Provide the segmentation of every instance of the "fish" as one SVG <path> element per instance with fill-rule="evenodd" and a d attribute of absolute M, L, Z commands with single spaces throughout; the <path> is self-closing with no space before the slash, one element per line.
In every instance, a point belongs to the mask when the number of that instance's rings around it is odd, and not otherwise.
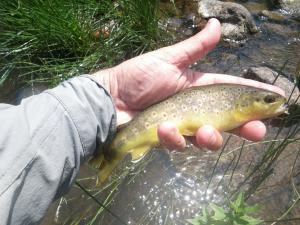
<path fill-rule="evenodd" d="M 199 127 L 206 125 L 211 125 L 219 131 L 229 131 L 242 125 L 252 120 L 260 120 L 274 117 L 287 112 L 286 98 L 280 94 L 267 90 L 245 85 L 223 83 L 203 86 L 192 87 L 179 92 L 160 102 L 149 107 L 138 115 L 117 133 L 108 150 L 108 154 L 102 154 L 89 161 L 93 166 L 99 169 L 98 184 L 99 185 L 105 182 L 112 172 L 124 159 L 127 155 L 131 155 L 132 162 L 137 162 L 143 158 L 151 149 L 159 146 L 159 139 L 157 133 L 157 129 L 160 124 L 165 121 L 170 121 L 174 123 L 182 135 L 189 136 L 194 136 Z"/>

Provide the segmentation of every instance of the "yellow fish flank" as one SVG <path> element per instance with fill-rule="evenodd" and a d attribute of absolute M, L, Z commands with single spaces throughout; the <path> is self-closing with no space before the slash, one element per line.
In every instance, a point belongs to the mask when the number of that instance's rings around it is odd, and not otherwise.
<path fill-rule="evenodd" d="M 108 151 L 110 156 L 108 157 L 101 155 L 91 160 L 91 164 L 100 169 L 98 183 L 103 183 L 111 173 L 116 166 L 130 153 L 133 161 L 138 161 L 152 148 L 159 145 L 157 130 L 158 125 L 165 121 L 172 121 L 177 127 L 182 135 L 190 136 L 194 135 L 198 128 L 207 124 L 211 125 L 220 131 L 229 131 L 249 121 L 259 119 L 264 119 L 276 116 L 286 111 L 286 99 L 282 96 L 273 92 L 248 86 L 233 84 L 216 84 L 190 88 L 180 92 L 159 103 L 151 106 L 142 112 L 118 132 Z"/>

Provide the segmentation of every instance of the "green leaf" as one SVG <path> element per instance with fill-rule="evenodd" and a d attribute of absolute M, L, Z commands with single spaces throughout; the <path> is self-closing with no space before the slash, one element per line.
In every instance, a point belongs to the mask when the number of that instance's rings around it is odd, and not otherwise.
<path fill-rule="evenodd" d="M 240 192 L 236 200 L 235 201 L 230 203 L 230 208 L 233 209 L 234 213 L 238 215 L 243 215 L 244 213 L 245 201 L 244 196 L 244 192 Z"/>
<path fill-rule="evenodd" d="M 255 213 L 255 212 L 259 211 L 262 207 L 258 205 L 254 205 L 254 206 L 245 207 L 244 209 L 244 213 L 247 214 Z"/>
<path fill-rule="evenodd" d="M 209 215 L 208 209 L 209 208 L 205 207 L 203 208 L 202 209 L 202 215 L 201 219 L 202 221 L 207 223 L 209 219 L 208 217 Z"/>
<path fill-rule="evenodd" d="M 187 219 L 186 221 L 189 223 L 193 225 L 201 225 L 201 221 L 198 220 L 197 217 L 193 219 Z"/>
<path fill-rule="evenodd" d="M 247 220 L 245 220 L 240 217 L 236 217 L 235 219 L 234 217 L 233 224 L 236 225 L 249 225 Z"/>
<path fill-rule="evenodd" d="M 264 221 L 262 220 L 251 217 L 247 215 L 245 215 L 240 218 L 246 221 L 247 221 L 247 225 L 255 225 L 260 224 Z"/>
<path fill-rule="evenodd" d="M 192 219 L 189 219 L 186 221 L 194 225 L 200 225 L 204 224 L 203 225 L 208 223 L 209 219 L 209 214 L 207 208 L 203 208 L 202 211 L 202 215 L 196 216 L 196 217 Z"/>
<path fill-rule="evenodd" d="M 244 206 L 244 192 L 240 192 L 235 202 L 233 203 L 239 208 L 240 208 Z"/>
<path fill-rule="evenodd" d="M 262 223 L 263 221 L 259 219 L 254 218 L 248 215 L 259 210 L 261 207 L 257 205 L 251 206 L 247 206 L 243 192 L 240 192 L 238 196 L 235 201 L 229 202 L 230 208 L 229 210 L 225 210 L 224 208 L 213 203 L 211 203 L 206 207 L 202 209 L 202 215 L 198 216 L 193 219 L 186 220 L 193 225 L 257 225 Z"/>
<path fill-rule="evenodd" d="M 224 220 L 226 217 L 225 210 L 222 208 L 213 203 L 212 203 L 209 205 L 210 207 L 214 212 L 214 216 L 211 217 L 215 220 Z"/>

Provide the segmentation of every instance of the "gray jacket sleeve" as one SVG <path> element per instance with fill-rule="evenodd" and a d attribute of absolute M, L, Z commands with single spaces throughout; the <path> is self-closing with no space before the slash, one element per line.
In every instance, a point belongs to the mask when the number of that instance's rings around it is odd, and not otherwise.
<path fill-rule="evenodd" d="M 81 163 L 92 156 L 98 148 L 105 147 L 113 137 L 116 129 L 116 112 L 110 96 L 103 88 L 87 76 L 81 76 L 67 81 L 54 88 L 35 96 L 24 99 L 21 104 L 16 106 L 0 104 L 0 224 L 17 225 L 29 225 L 38 224 L 51 203 L 71 186 L 78 172 Z"/>

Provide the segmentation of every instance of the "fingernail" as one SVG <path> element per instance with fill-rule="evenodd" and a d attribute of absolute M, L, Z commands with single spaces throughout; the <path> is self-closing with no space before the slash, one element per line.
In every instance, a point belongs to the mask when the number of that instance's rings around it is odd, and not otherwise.
<path fill-rule="evenodd" d="M 208 25 L 211 24 L 214 19 L 215 18 L 210 18 L 208 21 L 207 25 L 208 23 Z"/>

